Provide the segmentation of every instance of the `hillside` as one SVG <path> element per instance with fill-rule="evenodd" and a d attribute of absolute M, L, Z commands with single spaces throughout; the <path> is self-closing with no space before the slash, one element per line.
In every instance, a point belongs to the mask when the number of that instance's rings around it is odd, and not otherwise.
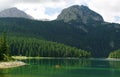
<path fill-rule="evenodd" d="M 10 8 L 0 11 L 0 17 L 2 18 L 11 17 L 9 18 L 13 17 L 18 18 L 22 18 L 33 19 L 33 17 L 20 10 L 15 7 L 11 8 Z"/>
<path fill-rule="evenodd" d="M 9 41 L 11 53 L 14 57 L 14 55 L 17 56 L 15 55 L 19 56 L 23 56 L 38 57 L 36 56 L 43 57 L 73 57 L 82 58 L 80 57 L 84 58 L 91 57 L 91 56 L 90 52 L 89 52 L 79 49 L 78 48 L 69 46 L 55 42 L 47 41 L 42 39 L 30 38 L 26 37 L 28 38 L 22 37 L 9 37 Z"/>
<path fill-rule="evenodd" d="M 119 37 L 120 31 L 120 24 L 110 23 L 104 21 L 100 15 L 95 12 L 94 12 L 88 8 L 85 7 L 84 10 L 87 10 L 87 14 L 89 12 L 93 14 L 90 17 L 88 14 L 87 18 L 86 16 L 87 20 L 86 22 L 81 21 L 83 20 L 78 20 L 78 17 L 79 19 L 81 15 L 82 14 L 78 15 L 77 19 L 73 20 L 73 19 L 69 21 L 66 22 L 62 19 L 51 21 L 39 21 L 26 19 L 20 18 L 0 18 L 0 32 L 6 31 L 10 36 L 14 35 L 16 36 L 31 37 L 43 39 L 50 41 L 61 43 L 78 48 L 82 49 L 83 50 L 89 51 L 92 53 L 93 57 L 108 57 L 109 53 L 112 51 L 120 48 L 120 35 Z M 83 11 L 83 7 L 82 5 L 82 10 L 78 9 L 81 11 Z M 73 12 L 74 13 L 73 15 L 77 14 Z M 96 14 L 97 16 L 97 21 L 96 18 Z M 93 18 L 90 20 L 88 19 Z M 81 6 L 78 7 L 81 8 Z"/>
<path fill-rule="evenodd" d="M 63 10 L 59 16 L 58 15 L 57 20 L 63 20 L 64 22 L 75 21 L 81 22 L 84 23 L 88 23 L 90 21 L 99 22 L 103 22 L 104 21 L 102 17 L 102 16 L 88 8 L 87 6 L 81 5 L 82 6 L 76 5 L 74 5 L 65 9 L 63 9 Z"/>

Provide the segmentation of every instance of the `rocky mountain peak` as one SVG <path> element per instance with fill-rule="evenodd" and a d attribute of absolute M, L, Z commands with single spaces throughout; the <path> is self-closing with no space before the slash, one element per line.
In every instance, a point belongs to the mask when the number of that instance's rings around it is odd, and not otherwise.
<path fill-rule="evenodd" d="M 87 6 L 81 5 L 82 6 L 77 5 L 73 5 L 73 6 L 67 8 L 63 10 L 59 16 L 58 15 L 57 20 L 62 20 L 66 22 L 73 21 L 80 21 L 84 23 L 87 23 L 89 21 L 94 20 L 92 21 L 104 22 L 103 18 L 102 17 L 102 16 L 88 8 Z"/>
<path fill-rule="evenodd" d="M 33 17 L 20 10 L 15 7 L 11 8 L 9 8 L 4 10 L 0 12 L 0 17 L 4 18 L 9 17 L 22 18 L 33 19 Z"/>

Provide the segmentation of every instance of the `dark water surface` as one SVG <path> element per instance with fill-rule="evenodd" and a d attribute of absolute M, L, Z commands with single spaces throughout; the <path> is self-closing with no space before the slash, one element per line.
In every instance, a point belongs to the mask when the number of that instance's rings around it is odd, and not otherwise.
<path fill-rule="evenodd" d="M 99 60 L 95 59 L 97 60 L 83 59 L 32 59 L 30 60 L 22 60 L 27 63 L 28 63 L 28 65 L 20 67 L 7 69 L 0 69 L 0 77 L 120 77 L 120 61 L 113 61 L 103 60 Z"/>

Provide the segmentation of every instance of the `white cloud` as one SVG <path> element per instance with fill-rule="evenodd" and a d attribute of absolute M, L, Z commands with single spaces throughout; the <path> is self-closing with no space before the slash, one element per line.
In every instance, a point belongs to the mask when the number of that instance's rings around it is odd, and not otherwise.
<path fill-rule="evenodd" d="M 25 11 L 26 13 L 31 15 L 32 16 L 36 19 L 50 19 L 52 20 L 58 17 L 56 16 L 59 14 L 61 10 L 70 6 L 77 4 L 79 5 L 83 4 L 88 6 L 93 10 L 97 12 L 102 15 L 105 21 L 113 22 L 117 22 L 120 23 L 120 4 L 119 6 L 120 0 L 0 0 L 0 10 L 2 10 L 6 8 L 9 8 L 14 6 L 20 9 L 21 10 Z M 56 12 L 51 12 L 50 10 L 51 14 L 50 15 L 46 13 L 46 10 L 48 10 L 48 8 L 53 9 L 55 9 Z"/>
<path fill-rule="evenodd" d="M 13 7 L 11 6 L 15 4 L 12 0 L 11 2 L 8 0 L 0 0 L 0 11 L 5 9 L 8 8 Z"/>
<path fill-rule="evenodd" d="M 32 7 L 31 4 L 25 4 L 27 5 L 21 4 L 18 5 L 15 7 L 19 7 L 17 8 L 26 12 L 26 13 L 32 16 L 36 19 L 48 19 L 52 20 L 57 18 L 55 17 L 57 17 L 59 13 L 52 14 L 51 16 L 47 14 L 45 14 L 46 10 L 46 8 L 47 6 L 48 7 L 47 5 L 46 7 L 44 6 L 41 4 L 32 4 Z M 22 7 L 21 8 L 21 6 L 22 6 Z"/>
<path fill-rule="evenodd" d="M 0 10 L 1 10 L 12 7 L 13 6 L 17 4 L 21 4 L 19 3 L 23 4 L 28 3 L 26 4 L 30 3 L 34 4 L 39 3 L 39 4 L 51 2 L 53 3 L 57 3 L 61 0 L 0 0 Z"/>
<path fill-rule="evenodd" d="M 99 13 L 103 16 L 105 21 L 114 22 L 120 23 L 120 21 L 117 20 L 116 22 L 116 16 L 120 16 L 120 4 L 119 6 L 120 0 L 91 0 L 89 4 L 88 5 L 91 9 Z"/>
<path fill-rule="evenodd" d="M 54 14 L 48 15 L 50 14 L 46 14 L 46 11 L 48 7 L 52 9 L 58 8 L 59 8 L 59 11 L 61 9 L 62 11 L 62 8 L 65 8 L 60 6 L 62 5 L 63 7 L 65 5 L 65 4 L 61 2 L 60 4 L 61 4 L 61 5 L 58 4 L 60 3 L 46 2 L 48 3 L 41 3 L 43 4 L 39 3 L 35 3 L 35 4 L 30 3 L 24 4 L 26 3 L 21 3 L 14 6 L 17 7 L 19 9 L 24 11 L 28 14 L 32 16 L 36 19 L 48 19 L 52 20 L 56 19 L 58 15 L 60 12 L 54 12 Z M 31 7 L 31 5 L 32 5 L 32 6 Z M 58 9 L 56 9 L 56 10 L 57 10 Z"/>
<path fill-rule="evenodd" d="M 80 4 L 84 4 L 89 0 L 45 0 L 47 1 L 43 0 L 45 1 L 42 0 L 42 1 L 35 3 L 34 4 L 29 2 L 30 3 L 21 3 L 14 5 L 21 10 L 25 11 L 26 13 L 32 16 L 36 19 L 48 19 L 52 20 L 56 19 L 60 12 L 61 10 L 62 12 L 62 9 L 66 8 L 73 5 L 77 4 L 82 5 Z M 46 13 L 47 8 L 56 9 L 55 11 L 57 11 L 56 7 L 57 8 L 58 8 L 59 11 L 57 12 L 53 12 L 55 13 L 51 15 L 47 14 Z"/>

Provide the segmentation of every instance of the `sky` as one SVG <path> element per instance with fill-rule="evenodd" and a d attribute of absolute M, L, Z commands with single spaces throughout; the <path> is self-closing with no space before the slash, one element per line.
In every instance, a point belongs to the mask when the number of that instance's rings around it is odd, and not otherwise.
<path fill-rule="evenodd" d="M 98 13 L 103 17 L 106 22 L 111 22 L 120 23 L 120 0 L 0 0 L 0 11 L 1 11 L 8 8 L 15 7 L 16 7 L 21 10 L 25 12 L 30 15 L 36 19 L 40 20 L 43 19 L 47 19 L 52 20 L 56 19 L 59 14 L 60 14 L 63 9 L 69 7 L 73 5 L 85 5 L 87 6 L 92 10 Z"/>

